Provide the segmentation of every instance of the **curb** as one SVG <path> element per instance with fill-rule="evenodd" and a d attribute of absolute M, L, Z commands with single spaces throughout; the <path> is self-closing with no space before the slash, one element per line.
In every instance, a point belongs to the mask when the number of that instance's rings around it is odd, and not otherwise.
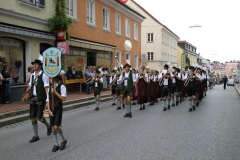
<path fill-rule="evenodd" d="M 235 84 L 234 86 L 240 96 L 240 90 Z"/>
<path fill-rule="evenodd" d="M 24 109 L 16 111 L 14 111 L 3 113 L 0 114 L 0 127 L 1 127 L 12 124 L 27 120 L 29 119 L 29 107 L 28 109 Z M 93 96 L 92 98 L 87 98 L 77 99 L 75 102 L 74 100 L 68 101 L 65 102 L 63 107 L 63 111 L 66 111 L 74 109 L 80 108 L 94 104 L 95 100 Z M 100 100 L 100 102 L 105 102 L 111 100 L 112 98 L 111 94 L 107 94 L 109 95 L 103 95 Z"/>

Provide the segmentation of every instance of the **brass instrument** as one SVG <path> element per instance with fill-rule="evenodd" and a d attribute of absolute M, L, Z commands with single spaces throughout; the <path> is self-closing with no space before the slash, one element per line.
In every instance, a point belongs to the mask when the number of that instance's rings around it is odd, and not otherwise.
<path fill-rule="evenodd" d="M 192 79 L 196 78 L 196 74 L 195 73 L 191 73 L 191 75 L 187 77 L 189 78 L 185 81 L 184 85 L 186 88 L 189 82 L 191 78 Z"/>
<path fill-rule="evenodd" d="M 99 81 L 100 77 L 99 76 L 95 76 L 94 79 L 95 81 Z"/>
<path fill-rule="evenodd" d="M 108 85 L 108 87 L 112 87 L 112 84 L 113 86 L 118 79 L 119 81 L 120 75 L 120 74 L 116 74 L 116 78 Z"/>
<path fill-rule="evenodd" d="M 138 78 L 138 79 L 136 83 L 138 83 L 140 79 L 143 79 L 145 74 L 146 73 L 141 73 Z"/>
<path fill-rule="evenodd" d="M 170 72 L 168 71 L 164 76 L 162 72 L 162 79 L 159 83 L 160 86 L 162 86 L 164 82 L 164 78 L 169 78 L 170 76 Z"/>

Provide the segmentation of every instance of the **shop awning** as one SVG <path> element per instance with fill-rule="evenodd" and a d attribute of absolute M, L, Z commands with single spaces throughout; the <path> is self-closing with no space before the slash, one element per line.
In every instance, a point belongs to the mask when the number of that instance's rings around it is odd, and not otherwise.
<path fill-rule="evenodd" d="M 69 42 L 69 46 L 79 47 L 88 49 L 97 50 L 110 52 L 114 52 L 116 47 L 116 46 L 105 44 L 98 43 L 96 42 L 92 42 L 90 41 L 77 39 L 71 38 L 72 39 L 67 42 Z"/>
<path fill-rule="evenodd" d="M 11 33 L 15 34 L 28 36 L 33 37 L 42 38 L 44 39 L 55 40 L 55 38 L 54 34 L 38 31 L 25 28 L 21 28 L 16 26 L 12 26 L 4 24 L 1 24 L 0 22 L 0 31 L 2 32 Z"/>

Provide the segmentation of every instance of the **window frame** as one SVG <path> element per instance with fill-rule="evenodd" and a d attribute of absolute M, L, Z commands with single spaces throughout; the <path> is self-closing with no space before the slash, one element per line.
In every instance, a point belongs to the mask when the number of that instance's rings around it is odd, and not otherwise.
<path fill-rule="evenodd" d="M 138 54 L 135 54 L 134 57 L 134 66 L 136 70 L 138 67 L 138 61 L 139 57 L 138 59 Z M 137 57 L 137 58 L 136 59 L 136 57 Z"/>
<path fill-rule="evenodd" d="M 164 36 L 166 35 L 162 34 L 162 42 L 164 45 L 165 40 L 164 39 Z"/>
<path fill-rule="evenodd" d="M 96 22 L 95 9 L 95 1 L 93 0 L 87 0 L 87 4 L 86 9 L 87 15 L 86 19 L 87 17 L 87 25 L 97 27 L 95 26 Z M 90 10 L 88 8 L 88 4 L 92 3 L 90 4 L 92 4 L 92 11 L 91 9 L 92 13 L 91 12 L 92 16 L 92 24 L 90 21 L 88 17 L 89 14 L 90 16 Z M 89 6 L 90 8 L 90 5 Z"/>
<path fill-rule="evenodd" d="M 69 14 L 66 13 L 67 16 L 73 19 L 77 19 L 77 0 L 72 0 L 73 2 L 72 11 L 73 9 L 73 14 L 71 17 L 70 12 L 70 7 L 69 7 L 68 11 L 69 10 L 68 12 Z M 67 0 L 65 0 L 66 2 L 66 10 L 67 8 Z M 68 5 L 70 6 L 70 0 L 68 0 L 69 4 Z"/>
<path fill-rule="evenodd" d="M 110 9 L 104 6 L 103 7 L 102 11 L 103 11 L 106 10 L 107 10 L 107 28 L 105 28 L 104 22 L 105 24 L 104 19 L 104 13 L 102 12 L 102 16 L 103 20 L 102 23 L 103 21 L 103 30 L 105 31 L 109 31 L 110 33 Z"/>
<path fill-rule="evenodd" d="M 147 52 L 148 56 L 148 61 L 153 61 L 154 59 L 154 52 Z M 149 53 L 150 55 L 150 60 L 149 57 Z"/>
<path fill-rule="evenodd" d="M 134 39 L 138 41 L 138 23 L 134 22 Z M 137 25 L 137 29 L 135 28 Z"/>
<path fill-rule="evenodd" d="M 130 19 L 126 18 L 125 23 L 125 34 L 127 38 L 131 38 L 131 33 L 130 35 L 131 29 L 131 24 Z M 128 23 L 126 22 L 130 22 L 129 23 L 128 29 L 127 27 Z M 129 31 L 129 36 L 128 34 Z"/>
<path fill-rule="evenodd" d="M 117 35 L 121 35 L 121 14 L 115 13 L 115 32 Z M 118 21 L 117 17 L 118 15 L 119 17 L 119 22 L 118 22 L 119 28 L 119 32 L 117 32 L 117 19 Z"/>
<path fill-rule="evenodd" d="M 147 33 L 147 42 L 149 43 L 153 43 L 154 41 L 154 33 Z M 150 42 L 149 39 L 149 34 L 150 36 Z"/>
<path fill-rule="evenodd" d="M 126 55 L 125 60 L 126 58 L 126 62 L 127 64 L 127 60 L 130 60 L 129 61 L 129 63 L 128 63 L 130 66 L 131 60 L 131 56 L 130 52 L 127 52 Z M 130 58 L 128 59 L 127 59 L 127 54 L 129 57 Z"/>

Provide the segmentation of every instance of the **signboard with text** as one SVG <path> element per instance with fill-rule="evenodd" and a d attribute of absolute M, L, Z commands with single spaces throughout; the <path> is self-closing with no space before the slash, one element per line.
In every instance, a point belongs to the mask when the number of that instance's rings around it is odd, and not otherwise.
<path fill-rule="evenodd" d="M 43 52 L 43 70 L 46 75 L 52 78 L 53 77 L 57 76 L 60 73 L 61 69 L 61 51 L 57 48 L 53 48 L 53 47 L 48 49 Z"/>

